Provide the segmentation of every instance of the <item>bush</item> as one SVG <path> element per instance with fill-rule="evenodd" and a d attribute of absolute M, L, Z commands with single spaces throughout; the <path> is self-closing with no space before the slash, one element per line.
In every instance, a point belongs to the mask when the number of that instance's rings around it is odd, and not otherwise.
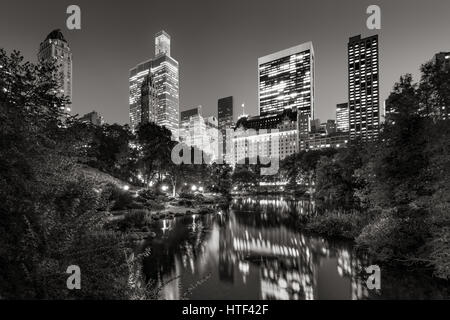
<path fill-rule="evenodd" d="M 140 190 L 138 194 L 140 198 L 144 199 L 146 201 L 151 200 L 155 200 L 156 196 L 157 196 L 153 190 L 148 188 Z"/>
<path fill-rule="evenodd" d="M 184 199 L 195 200 L 195 195 L 191 193 L 183 192 L 179 194 L 179 197 Z"/>
<path fill-rule="evenodd" d="M 333 212 L 329 212 L 322 215 L 320 215 L 313 218 L 307 223 L 306 228 L 309 231 L 328 237 L 352 239 L 353 241 L 361 232 L 361 231 L 368 222 L 369 219 L 367 215 L 361 214 L 340 214 Z"/>
<path fill-rule="evenodd" d="M 144 207 L 136 203 L 133 198 L 130 192 L 124 190 L 113 184 L 107 184 L 103 189 L 102 193 L 107 200 L 113 203 L 111 209 L 113 211 L 128 209 L 141 209 Z"/>
<path fill-rule="evenodd" d="M 434 267 L 434 271 L 433 275 L 443 279 L 450 280 L 450 227 L 445 227 L 440 230 L 436 232 L 430 244 L 431 248 L 431 251 L 429 255 L 430 264 Z"/>
<path fill-rule="evenodd" d="M 429 226 L 423 219 L 419 218 L 404 217 L 400 218 L 388 214 L 384 214 L 363 229 L 360 236 L 356 240 L 358 248 L 366 250 L 376 261 L 388 263 L 392 263 L 402 261 L 403 263 L 415 261 L 411 257 L 418 255 L 418 250 L 425 244 L 426 240 L 429 236 Z"/>
<path fill-rule="evenodd" d="M 139 209 L 140 210 L 132 210 L 126 213 L 123 220 L 121 220 L 120 225 L 121 225 L 121 229 L 136 228 L 141 228 L 147 224 L 147 217 L 148 211 Z"/>
<path fill-rule="evenodd" d="M 150 210 L 163 210 L 165 207 L 165 205 L 154 200 L 147 200 L 145 204 L 145 207 Z"/>

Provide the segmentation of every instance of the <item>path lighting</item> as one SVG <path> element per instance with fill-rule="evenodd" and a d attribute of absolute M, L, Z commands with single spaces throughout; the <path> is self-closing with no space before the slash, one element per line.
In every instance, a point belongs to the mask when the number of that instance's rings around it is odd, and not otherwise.
<path fill-rule="evenodd" d="M 193 185 L 191 188 L 191 190 L 195 192 L 197 190 L 197 186 Z"/>
<path fill-rule="evenodd" d="M 169 187 L 166 185 L 164 185 L 161 187 L 162 191 L 166 192 L 167 191 Z"/>
<path fill-rule="evenodd" d="M 199 190 L 201 192 L 205 191 L 204 190 L 204 188 L 203 187 L 199 187 L 198 191 Z"/>
<path fill-rule="evenodd" d="M 127 191 L 131 188 L 127 185 L 124 185 L 123 188 L 123 190 Z"/>

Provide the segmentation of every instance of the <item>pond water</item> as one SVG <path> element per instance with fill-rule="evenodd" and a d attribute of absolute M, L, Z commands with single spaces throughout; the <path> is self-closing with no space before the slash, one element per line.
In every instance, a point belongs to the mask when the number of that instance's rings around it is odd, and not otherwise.
<path fill-rule="evenodd" d="M 368 262 L 355 254 L 351 243 L 327 241 L 323 238 L 302 233 L 297 223 L 300 216 L 309 214 L 315 210 L 313 203 L 305 200 L 289 200 L 282 197 L 251 197 L 234 199 L 227 210 L 217 209 L 215 214 L 201 216 L 197 215 L 187 216 L 170 220 L 160 220 L 154 227 L 157 237 L 143 245 L 151 248 L 151 255 L 144 260 L 144 273 L 147 278 L 162 287 L 160 299 L 286 299 L 300 300 L 309 299 L 437 299 L 450 297 L 446 285 L 424 276 L 420 276 L 393 270 L 382 270 L 381 290 L 377 292 L 367 288 L 362 268 L 369 266 Z"/>

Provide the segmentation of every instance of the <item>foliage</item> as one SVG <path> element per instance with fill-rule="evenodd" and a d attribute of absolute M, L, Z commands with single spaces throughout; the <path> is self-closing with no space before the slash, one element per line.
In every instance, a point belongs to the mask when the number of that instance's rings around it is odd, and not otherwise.
<path fill-rule="evenodd" d="M 353 240 L 360 234 L 363 227 L 367 225 L 370 220 L 368 216 L 353 213 L 353 214 L 348 213 L 328 212 L 326 214 L 313 217 L 308 222 L 306 228 L 309 231 L 332 238 L 343 238 Z"/>

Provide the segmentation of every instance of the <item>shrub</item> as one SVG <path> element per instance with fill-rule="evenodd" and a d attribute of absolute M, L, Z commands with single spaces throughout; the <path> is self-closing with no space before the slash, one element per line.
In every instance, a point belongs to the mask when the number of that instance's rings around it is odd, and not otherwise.
<path fill-rule="evenodd" d="M 148 211 L 146 210 L 139 209 L 137 210 L 132 210 L 126 213 L 123 220 L 121 220 L 120 225 L 121 225 L 121 229 L 134 228 L 140 228 L 146 225 L 147 223 L 147 215 Z"/>
<path fill-rule="evenodd" d="M 183 192 L 179 194 L 179 197 L 185 199 L 193 200 L 195 199 L 195 195 L 191 193 Z"/>
<path fill-rule="evenodd" d="M 148 188 L 144 189 L 143 189 L 138 192 L 139 197 L 147 201 L 150 200 L 155 200 L 156 196 L 157 196 L 153 190 Z"/>
<path fill-rule="evenodd" d="M 324 236 L 338 238 L 355 239 L 360 234 L 362 229 L 368 222 L 369 218 L 363 214 L 340 214 L 333 212 L 329 212 L 322 215 L 317 216 L 311 219 L 307 224 L 306 229 L 309 231 L 320 234 Z"/>
<path fill-rule="evenodd" d="M 401 261 L 405 263 L 412 262 L 411 257 L 417 255 L 418 250 L 425 244 L 426 240 L 429 236 L 429 226 L 423 219 L 407 217 L 400 218 L 394 217 L 389 214 L 384 214 L 363 229 L 360 236 L 356 240 L 358 249 L 364 249 L 377 261 L 381 262 L 392 263 Z"/>
<path fill-rule="evenodd" d="M 145 207 L 150 210 L 163 210 L 165 207 L 165 205 L 154 200 L 147 200 L 145 204 Z"/>
<path fill-rule="evenodd" d="M 113 203 L 111 209 L 112 211 L 128 209 L 140 209 L 144 207 L 136 203 L 133 198 L 131 194 L 127 191 L 123 190 L 117 186 L 113 184 L 108 184 L 103 188 L 102 193 L 107 200 Z"/>

